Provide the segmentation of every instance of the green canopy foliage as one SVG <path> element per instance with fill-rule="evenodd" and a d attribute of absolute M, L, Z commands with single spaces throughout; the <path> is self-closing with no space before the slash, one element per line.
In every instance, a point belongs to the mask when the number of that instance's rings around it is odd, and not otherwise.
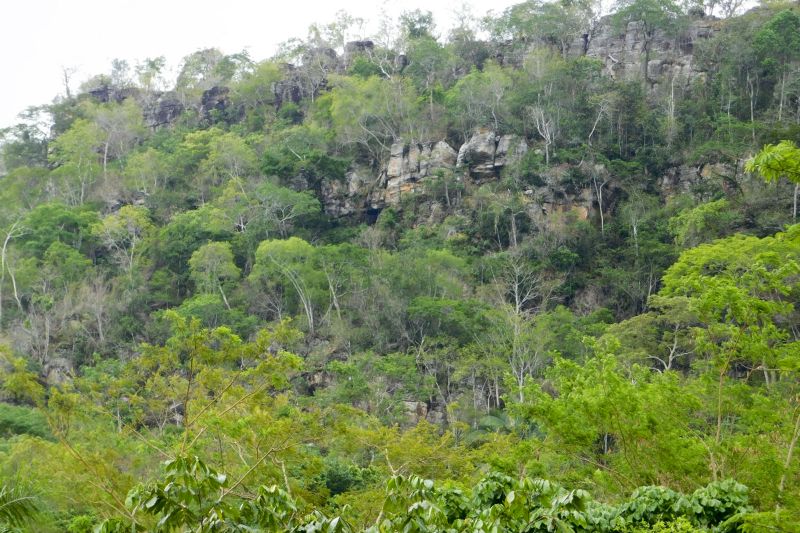
<path fill-rule="evenodd" d="M 675 3 L 664 0 L 621 0 L 603 17 L 596 2 L 529 0 L 478 21 L 463 9 L 451 30 L 423 9 L 382 20 L 379 35 L 365 36 L 366 21 L 342 11 L 265 62 L 211 48 L 191 53 L 180 65 L 174 85 L 166 80 L 163 56 L 132 64 L 121 60 L 52 104 L 28 109 L 0 140 L 0 530 L 85 533 L 92 531 L 723 532 L 794 531 L 800 520 L 800 314 L 800 226 L 794 224 L 800 195 L 798 9 L 769 3 L 739 15 L 737 0 Z"/>

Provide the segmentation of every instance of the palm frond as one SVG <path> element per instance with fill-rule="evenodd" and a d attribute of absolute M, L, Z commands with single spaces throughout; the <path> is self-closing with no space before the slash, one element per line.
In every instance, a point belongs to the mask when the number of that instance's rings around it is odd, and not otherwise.
<path fill-rule="evenodd" d="M 27 494 L 16 488 L 3 485 L 0 489 L 0 524 L 18 527 L 32 520 L 38 512 L 37 498 L 33 495 Z"/>

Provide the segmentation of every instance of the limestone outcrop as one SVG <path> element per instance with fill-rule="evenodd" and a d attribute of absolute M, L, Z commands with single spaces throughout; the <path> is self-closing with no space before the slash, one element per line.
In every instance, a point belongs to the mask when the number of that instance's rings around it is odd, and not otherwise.
<path fill-rule="evenodd" d="M 478 181 L 497 177 L 501 168 L 526 154 L 528 148 L 524 139 L 514 135 L 500 135 L 490 130 L 480 129 L 459 149 L 457 160 L 457 167 L 465 170 L 470 177 Z"/>
<path fill-rule="evenodd" d="M 206 120 L 211 121 L 215 113 L 223 113 L 227 111 L 231 104 L 229 95 L 230 91 L 229 87 L 219 86 L 214 86 L 202 93 L 200 104 L 200 111 L 202 115 Z"/>
<path fill-rule="evenodd" d="M 367 210 L 379 210 L 385 207 L 398 205 L 403 196 L 420 190 L 424 180 L 441 172 L 454 171 L 456 164 L 457 152 L 443 140 L 435 143 L 416 143 L 396 142 L 391 146 L 389 158 L 384 168 L 375 179 L 368 169 L 351 169 L 342 180 L 323 180 L 321 188 L 322 202 L 326 213 L 335 216 L 344 216 Z"/>
<path fill-rule="evenodd" d="M 662 197 L 668 199 L 683 194 L 688 194 L 702 198 L 710 191 L 725 190 L 744 176 L 743 161 L 738 166 L 721 163 L 694 165 L 685 164 L 671 168 L 659 179 L 658 184 Z"/>
<path fill-rule="evenodd" d="M 699 17 L 692 20 L 686 28 L 675 35 L 670 35 L 660 29 L 650 34 L 642 21 L 630 21 L 623 31 L 616 29 L 609 18 L 604 19 L 594 28 L 573 43 L 569 50 L 571 55 L 583 55 L 599 59 L 604 63 L 606 74 L 614 78 L 627 80 L 644 79 L 652 90 L 656 90 L 661 86 L 670 85 L 674 82 L 679 87 L 686 87 L 704 75 L 703 69 L 694 61 L 694 47 L 697 42 L 713 37 L 719 29 L 719 20 L 708 17 Z"/>
<path fill-rule="evenodd" d="M 452 170 L 456 164 L 457 152 L 444 141 L 434 143 L 423 144 L 398 142 L 392 145 L 390 151 L 390 157 L 385 170 L 386 181 L 384 201 L 388 205 L 394 205 L 398 204 L 402 195 L 417 191 L 423 179 L 434 175 L 439 170 L 443 171 Z"/>
<path fill-rule="evenodd" d="M 378 210 L 385 207 L 384 198 L 384 190 L 367 169 L 355 168 L 348 171 L 343 180 L 331 179 L 322 180 L 320 189 L 321 201 L 325 213 L 331 216 L 340 217 L 356 214 L 372 209 Z"/>
<path fill-rule="evenodd" d="M 540 186 L 531 188 L 524 191 L 526 197 L 531 207 L 529 211 L 533 218 L 545 217 L 557 213 L 573 213 L 578 219 L 587 220 L 596 213 L 596 209 L 599 204 L 595 190 L 590 182 L 575 184 L 569 178 L 571 168 L 567 165 L 559 165 L 548 170 L 546 174 L 542 176 L 544 181 Z M 602 177 L 605 173 L 605 169 L 599 165 L 591 170 Z"/>

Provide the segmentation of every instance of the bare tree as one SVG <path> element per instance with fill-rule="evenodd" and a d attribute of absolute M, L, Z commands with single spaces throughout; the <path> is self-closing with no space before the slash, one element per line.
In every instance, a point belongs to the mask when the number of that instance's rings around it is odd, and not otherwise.
<path fill-rule="evenodd" d="M 560 280 L 549 277 L 533 268 L 532 263 L 520 249 L 511 250 L 493 276 L 493 283 L 499 308 L 503 310 L 502 317 L 503 323 L 494 328 L 495 333 L 484 344 L 485 348 L 492 351 L 502 347 L 516 384 L 519 401 L 524 401 L 524 384 L 527 379 L 541 369 L 546 359 L 546 351 L 543 343 L 538 341 L 535 331 L 536 319 L 553 299 L 554 292 L 560 284 Z"/>
<path fill-rule="evenodd" d="M 69 67 L 61 66 L 62 76 L 62 80 L 64 85 L 65 95 L 67 100 L 72 100 L 71 87 L 72 76 L 79 70 L 75 67 Z"/>
<path fill-rule="evenodd" d="M 598 205 L 598 209 L 600 217 L 601 227 L 601 235 L 604 235 L 604 212 L 603 189 L 609 181 L 609 178 L 607 174 L 599 175 L 600 173 L 594 166 L 591 170 L 591 179 Z"/>
<path fill-rule="evenodd" d="M 3 241 L 2 250 L 0 253 L 0 324 L 2 324 L 3 312 L 3 291 L 5 283 L 6 271 L 11 276 L 15 299 L 20 310 L 22 310 L 22 306 L 19 297 L 16 283 L 16 279 L 12 270 L 7 261 L 8 247 L 12 240 L 24 234 L 25 230 L 19 219 L 12 223 L 10 227 L 5 231 L 6 235 Z"/>
<path fill-rule="evenodd" d="M 545 143 L 545 154 L 546 164 L 549 165 L 550 149 L 551 145 L 555 142 L 559 132 L 559 113 L 557 108 L 554 112 L 550 112 L 540 105 L 536 105 L 528 108 L 528 112 L 536 127 L 537 131 Z"/>

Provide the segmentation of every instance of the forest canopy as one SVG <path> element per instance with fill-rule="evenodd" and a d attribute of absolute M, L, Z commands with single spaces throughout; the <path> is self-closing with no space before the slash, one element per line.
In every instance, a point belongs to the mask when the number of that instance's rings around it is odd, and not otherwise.
<path fill-rule="evenodd" d="M 164 57 L 130 65 L 122 59 L 51 104 L 29 109 L 0 138 L 0 530 L 74 533 L 138 531 L 679 532 L 796 531 L 800 522 L 800 223 L 800 10 L 795 3 L 768 2 L 744 12 L 738 0 L 675 3 L 667 0 L 621 0 L 605 15 L 597 3 L 529 0 L 479 20 L 465 16 L 448 31 L 419 9 L 385 22 L 380 35 L 349 40 L 363 21 L 347 13 L 288 43 L 270 60 L 205 48 L 185 57 L 174 83 L 166 81 Z"/>

